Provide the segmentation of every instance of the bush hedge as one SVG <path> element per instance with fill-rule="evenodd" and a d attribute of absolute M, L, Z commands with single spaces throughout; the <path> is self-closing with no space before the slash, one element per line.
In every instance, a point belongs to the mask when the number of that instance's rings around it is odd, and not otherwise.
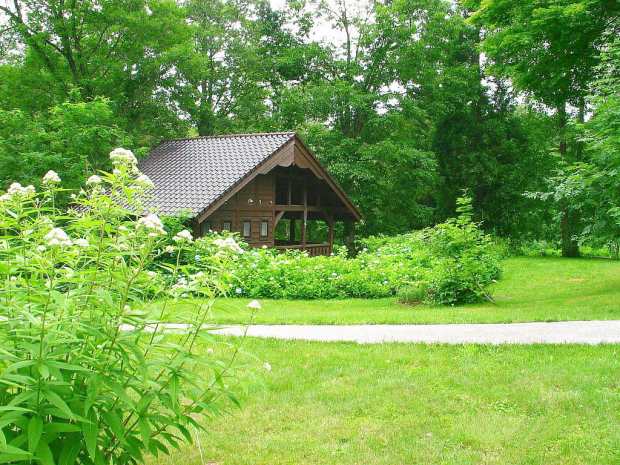
<path fill-rule="evenodd" d="M 185 263 L 199 266 L 212 255 L 224 255 L 233 259 L 232 268 L 223 278 L 228 280 L 232 296 L 279 299 L 315 299 L 376 298 L 396 295 L 399 289 L 406 286 L 414 286 L 424 290 L 424 295 L 417 293 L 426 303 L 449 304 L 475 301 L 483 295 L 485 288 L 500 276 L 501 268 L 498 256 L 490 240 L 471 219 L 469 203 L 465 198 L 460 208 L 461 216 L 431 228 L 394 237 L 372 237 L 364 240 L 362 251 L 354 258 L 348 257 L 344 247 L 336 250 L 331 256 L 310 257 L 304 252 L 292 250 L 281 253 L 265 248 L 248 250 L 247 246 L 234 234 L 221 235 L 213 234 L 196 241 L 183 257 Z"/>

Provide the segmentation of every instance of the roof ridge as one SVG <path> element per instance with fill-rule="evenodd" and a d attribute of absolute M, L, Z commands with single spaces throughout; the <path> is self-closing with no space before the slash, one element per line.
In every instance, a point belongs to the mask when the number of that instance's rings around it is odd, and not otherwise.
<path fill-rule="evenodd" d="M 190 137 L 180 138 L 171 138 L 162 140 L 158 146 L 166 142 L 175 141 L 201 140 L 206 139 L 232 138 L 237 137 L 260 136 L 286 135 L 294 136 L 298 134 L 297 131 L 289 131 L 285 132 L 256 133 L 232 134 L 221 135 L 203 136 Z"/>

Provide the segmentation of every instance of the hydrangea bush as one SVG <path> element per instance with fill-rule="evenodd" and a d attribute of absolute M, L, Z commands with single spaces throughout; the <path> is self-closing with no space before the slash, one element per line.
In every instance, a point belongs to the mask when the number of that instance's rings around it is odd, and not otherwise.
<path fill-rule="evenodd" d="M 144 191 L 153 184 L 136 169 L 136 159 L 130 151 L 117 149 L 110 154 L 115 171 L 89 177 L 85 189 L 72 195 L 72 209 L 61 211 L 54 205 L 62 180 L 52 171 L 42 179 L 42 192 L 36 192 L 34 187 L 14 184 L 0 198 L 0 463 L 83 464 L 122 464 L 142 462 L 145 452 L 167 454 L 181 442 L 193 440 L 191 431 L 207 427 L 204 418 L 221 414 L 229 402 L 237 403 L 236 392 L 258 365 L 249 363 L 238 347 L 231 347 L 213 338 L 211 326 L 207 325 L 213 299 L 230 289 L 221 278 L 234 263 L 227 254 L 213 254 L 201 262 L 201 268 L 215 271 L 207 273 L 175 261 L 151 269 L 160 255 L 174 253 L 180 258 L 193 244 L 189 231 L 178 232 L 166 251 L 162 248 L 168 235 L 159 218 L 151 213 L 136 219 L 136 212 L 143 212 Z M 169 301 L 189 292 L 195 296 L 196 311 L 173 317 L 181 330 L 165 335 L 163 322 L 169 320 Z M 251 310 L 261 306 L 255 301 Z M 153 305 L 155 298 L 163 304 Z"/>
<path fill-rule="evenodd" d="M 485 296 L 485 288 L 500 276 L 501 268 L 498 257 L 490 240 L 471 219 L 467 200 L 463 200 L 460 217 L 428 229 L 394 237 L 368 238 L 362 244 L 362 251 L 354 258 L 348 257 L 344 246 L 328 257 L 309 257 L 308 253 L 294 250 L 282 253 L 266 248 L 248 250 L 246 245 L 234 234 L 219 235 L 213 234 L 197 240 L 184 254 L 183 261 L 197 265 L 207 261 L 213 256 L 227 256 L 233 265 L 220 278 L 226 282 L 233 296 L 256 298 L 291 299 L 375 298 L 395 295 L 404 288 L 414 288 L 405 293 L 427 303 L 448 304 L 473 301 Z"/>

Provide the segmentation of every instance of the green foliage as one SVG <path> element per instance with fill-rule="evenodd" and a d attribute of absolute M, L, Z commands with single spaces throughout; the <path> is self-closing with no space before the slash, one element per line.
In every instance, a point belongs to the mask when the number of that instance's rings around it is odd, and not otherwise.
<path fill-rule="evenodd" d="M 428 298 L 429 294 L 428 282 L 420 281 L 414 283 L 402 286 L 398 290 L 396 294 L 399 302 L 411 304 L 417 304 L 425 302 Z"/>
<path fill-rule="evenodd" d="M 485 235 L 476 224 L 472 222 L 472 213 L 471 198 L 460 198 L 457 210 L 460 214 L 458 218 L 452 219 L 427 230 L 425 235 L 431 254 L 438 258 L 428 279 L 429 287 L 429 300 L 438 303 L 448 303 L 469 302 L 478 300 L 485 295 L 484 287 L 497 280 L 500 275 L 501 267 L 493 249 L 490 236 Z"/>
<path fill-rule="evenodd" d="M 19 110 L 5 111 L 0 109 L 0 185 L 7 187 L 12 182 L 39 185 L 41 177 L 50 169 L 57 171 L 69 189 L 81 186 L 87 177 L 101 169 L 109 170 L 112 166 L 107 155 L 114 147 L 128 143 L 128 137 L 115 123 L 109 100 L 97 98 L 89 102 L 65 102 L 40 115 L 31 115 Z"/>
<path fill-rule="evenodd" d="M 182 262 L 202 266 L 204 260 L 214 256 L 227 256 L 235 263 L 230 271 L 218 274 L 227 282 L 233 296 L 257 298 L 286 299 L 331 299 L 357 297 L 377 298 L 395 295 L 404 284 L 425 285 L 428 289 L 425 301 L 439 304 L 469 302 L 480 298 L 485 287 L 500 276 L 500 265 L 489 238 L 471 220 L 471 199 L 465 199 L 459 207 L 460 217 L 429 229 L 400 236 L 367 240 L 367 246 L 354 258 L 349 258 L 344 246 L 330 256 L 310 257 L 307 252 L 292 250 L 281 253 L 267 248 L 248 250 L 236 234 L 227 234 L 224 238 L 216 233 L 195 241 L 191 248 L 184 252 Z M 202 271 L 208 275 L 212 272 L 207 265 Z"/>
<path fill-rule="evenodd" d="M 482 2 L 478 0 L 467 0 L 462 3 L 473 11 L 469 21 L 486 29 L 482 47 L 488 57 L 488 72 L 504 79 L 510 79 L 517 90 L 526 92 L 539 102 L 557 111 L 558 138 L 556 144 L 560 164 L 584 163 L 584 146 L 566 126 L 572 115 L 581 123 L 585 120 L 587 87 L 595 81 L 600 58 L 600 52 L 611 33 L 617 33 L 619 8 L 618 3 L 601 0 L 546 0 L 538 2 L 523 2 L 511 0 L 493 0 Z M 548 198 L 555 199 L 553 209 L 558 212 L 557 219 L 561 226 L 562 256 L 574 257 L 579 255 L 578 243 L 581 219 L 587 213 L 575 205 L 575 196 L 570 187 L 572 173 L 562 171 L 553 184 L 554 194 Z"/>
<path fill-rule="evenodd" d="M 537 2 L 522 2 L 514 0 L 464 0 L 464 6 L 473 10 L 470 21 L 488 29 L 482 46 L 489 57 L 489 74 L 510 78 L 517 88 L 532 93 L 537 100 L 553 108 L 562 109 L 568 101 L 576 106 L 582 105 L 588 83 L 593 81 L 598 60 L 598 51 L 605 39 L 604 34 L 613 23 L 620 11 L 616 3 L 603 0 L 545 0 Z"/>
<path fill-rule="evenodd" d="M 396 298 L 331 300 L 262 300 L 263 308 L 257 316 L 256 323 L 271 325 L 291 324 L 305 325 L 414 324 L 424 325 L 435 324 L 473 324 L 559 321 L 620 320 L 620 288 L 617 283 L 620 272 L 620 261 L 588 258 L 569 260 L 562 258 L 538 257 L 513 257 L 502 260 L 502 275 L 500 280 L 489 287 L 488 292 L 495 298 L 496 306 L 486 300 L 470 304 L 454 306 L 417 305 L 413 307 L 396 303 Z M 242 311 L 248 300 L 233 298 L 217 300 L 213 309 L 218 322 L 225 324 L 237 324 L 245 321 L 234 310 Z M 178 312 L 185 308 L 185 301 L 179 301 Z"/>
<path fill-rule="evenodd" d="M 164 278 L 155 281 L 156 273 L 147 270 L 162 252 L 166 232 L 155 214 L 129 219 L 142 210 L 141 201 L 150 181 L 136 170 L 134 154 L 118 148 L 110 154 L 115 172 L 89 178 L 86 189 L 74 197 L 70 211 L 57 208 L 60 178 L 52 170 L 43 178 L 43 192 L 14 183 L 0 199 L 0 400 L 0 461 L 4 463 L 81 464 L 127 464 L 143 462 L 146 454 L 168 454 L 181 443 L 193 440 L 192 431 L 206 429 L 205 419 L 223 414 L 228 405 L 238 405 L 238 388 L 253 370 L 236 347 L 216 341 L 206 326 L 214 297 L 226 293 L 222 283 L 179 263 L 159 266 Z M 156 307 L 152 299 L 164 297 L 169 301 L 189 289 L 198 297 L 193 311 L 174 316 L 181 329 L 165 336 L 162 323 L 170 318 L 170 306 Z M 175 248 L 180 253 L 189 246 L 192 237 L 187 231 L 176 234 Z M 211 257 L 209 267 L 226 270 L 229 260 L 219 255 Z M 212 347 L 205 355 L 197 352 L 197 347 Z"/>
<path fill-rule="evenodd" d="M 175 80 L 171 70 L 178 59 L 179 50 L 188 38 L 189 31 L 179 3 L 169 0 L 99 0 L 72 2 L 53 0 L 18 0 L 0 7 L 3 26 L 0 35 L 0 42 L 10 48 L 12 68 L 1 68 L 0 100 L 3 109 L 20 109 L 30 113 L 34 108 L 45 109 L 66 100 L 71 89 L 77 89 L 86 102 L 98 96 L 110 98 L 115 116 L 123 123 L 122 128 L 132 135 L 137 146 L 150 145 L 165 135 L 184 127 L 184 123 L 177 115 L 163 89 L 169 89 Z M 25 82 L 28 90 L 21 88 Z"/>

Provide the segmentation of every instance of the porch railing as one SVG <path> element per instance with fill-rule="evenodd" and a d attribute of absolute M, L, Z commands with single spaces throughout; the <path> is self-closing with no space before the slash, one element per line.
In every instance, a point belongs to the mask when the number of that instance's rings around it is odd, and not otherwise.
<path fill-rule="evenodd" d="M 309 253 L 310 256 L 329 256 L 332 252 L 332 245 L 328 243 L 314 243 L 310 244 L 307 244 L 304 246 L 300 244 L 282 245 L 276 245 L 275 249 L 284 251 L 292 249 L 303 250 Z"/>

